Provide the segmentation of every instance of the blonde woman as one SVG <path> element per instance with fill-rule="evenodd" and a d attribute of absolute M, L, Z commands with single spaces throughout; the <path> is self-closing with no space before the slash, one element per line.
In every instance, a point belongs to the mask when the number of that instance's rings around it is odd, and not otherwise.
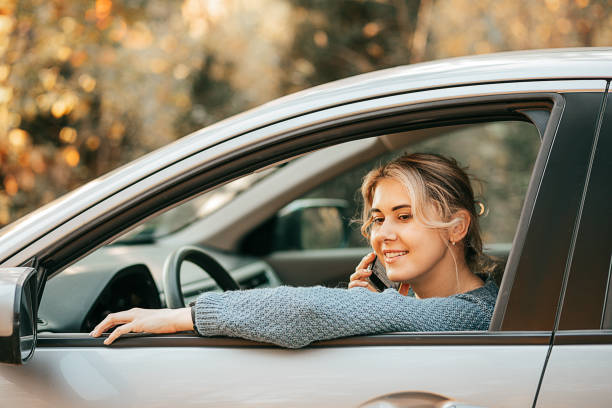
<path fill-rule="evenodd" d="M 477 215 L 477 207 L 469 178 L 453 159 L 431 154 L 412 154 L 403 156 L 367 173 L 361 188 L 364 203 L 362 232 L 368 239 L 374 251 L 363 258 L 350 278 L 349 290 L 320 287 L 282 287 L 202 294 L 192 308 L 155 310 L 135 309 L 108 315 L 90 334 L 95 337 L 116 326 L 104 343 L 110 344 L 121 335 L 131 332 L 169 333 L 194 329 L 199 335 L 239 337 L 294 348 L 304 347 L 314 341 L 348 336 L 400 331 L 445 331 L 488 330 L 499 288 L 492 279 L 484 280 L 477 275 L 486 272 L 487 258 L 483 254 Z M 371 273 L 368 267 L 376 256 L 381 261 L 390 281 L 398 283 L 398 289 L 390 288 L 380 293 L 367 281 Z"/>

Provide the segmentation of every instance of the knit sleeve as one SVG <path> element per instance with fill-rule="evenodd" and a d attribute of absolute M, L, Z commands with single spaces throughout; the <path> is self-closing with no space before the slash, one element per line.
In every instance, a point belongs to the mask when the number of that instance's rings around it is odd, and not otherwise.
<path fill-rule="evenodd" d="M 348 289 L 336 289 L 321 287 L 282 287 L 215 293 L 205 293 L 197 299 L 195 312 L 197 329 L 202 336 L 229 336 L 276 344 L 284 347 L 297 348 L 305 346 L 314 341 L 348 336 L 400 331 L 436 331 L 487 330 L 494 303 L 475 295 L 465 294 L 442 298 L 417 299 L 403 296 L 393 289 L 389 289 L 382 293 L 375 293 L 362 288 Z"/>

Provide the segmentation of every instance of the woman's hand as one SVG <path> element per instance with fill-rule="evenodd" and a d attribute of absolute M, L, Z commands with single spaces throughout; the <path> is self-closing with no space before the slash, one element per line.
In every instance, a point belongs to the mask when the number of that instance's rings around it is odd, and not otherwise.
<path fill-rule="evenodd" d="M 356 268 L 355 272 L 350 276 L 350 282 L 347 288 L 364 287 L 374 292 L 378 292 L 366 279 L 371 275 L 372 271 L 366 268 L 374 261 L 375 257 L 375 253 L 372 252 L 366 255 L 360 262 Z"/>
<path fill-rule="evenodd" d="M 193 326 L 190 308 L 174 309 L 146 309 L 135 308 L 121 312 L 109 314 L 103 321 L 98 324 L 90 334 L 93 337 L 98 337 L 104 332 L 113 327 L 117 326 L 104 342 L 105 345 L 109 345 L 120 336 L 131 332 L 136 333 L 174 333 L 180 331 L 192 330 Z"/>

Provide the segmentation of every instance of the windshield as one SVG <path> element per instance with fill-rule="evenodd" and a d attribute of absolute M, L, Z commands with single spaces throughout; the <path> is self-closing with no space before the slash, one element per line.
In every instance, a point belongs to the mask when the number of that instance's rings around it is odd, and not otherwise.
<path fill-rule="evenodd" d="M 197 220 L 206 217 L 229 202 L 241 193 L 274 172 L 279 167 L 273 167 L 244 176 L 205 193 L 182 204 L 138 226 L 115 241 L 114 244 L 132 244 L 149 242 L 166 235 L 176 232 Z"/>

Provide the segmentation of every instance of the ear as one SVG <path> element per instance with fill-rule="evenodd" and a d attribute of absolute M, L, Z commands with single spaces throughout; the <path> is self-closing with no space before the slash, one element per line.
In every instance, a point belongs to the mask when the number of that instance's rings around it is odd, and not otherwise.
<path fill-rule="evenodd" d="M 466 235 L 469 229 L 471 221 L 471 216 L 469 212 L 465 209 L 461 209 L 456 212 L 453 216 L 454 224 L 449 228 L 448 233 L 450 242 L 460 242 Z"/>

